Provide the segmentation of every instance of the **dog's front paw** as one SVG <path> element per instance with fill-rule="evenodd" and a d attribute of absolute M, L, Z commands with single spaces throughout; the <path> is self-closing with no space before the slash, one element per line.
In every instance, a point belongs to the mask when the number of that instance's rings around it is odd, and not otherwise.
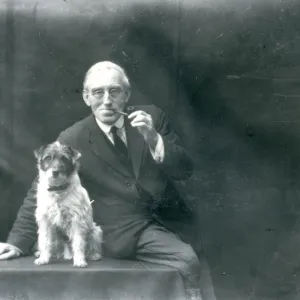
<path fill-rule="evenodd" d="M 102 256 L 100 253 L 94 253 L 89 255 L 89 259 L 94 261 L 101 260 Z"/>
<path fill-rule="evenodd" d="M 74 267 L 78 267 L 82 268 L 87 267 L 88 264 L 87 263 L 85 259 L 75 259 L 73 263 Z"/>
<path fill-rule="evenodd" d="M 40 255 L 40 251 L 38 250 L 34 252 L 34 255 L 37 259 Z"/>
<path fill-rule="evenodd" d="M 37 265 L 44 265 L 49 263 L 50 259 L 46 257 L 40 257 L 38 258 L 33 262 Z"/>

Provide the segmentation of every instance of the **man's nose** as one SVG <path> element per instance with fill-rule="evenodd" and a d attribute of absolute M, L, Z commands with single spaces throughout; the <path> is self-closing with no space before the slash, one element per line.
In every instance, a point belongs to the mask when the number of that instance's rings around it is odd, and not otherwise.
<path fill-rule="evenodd" d="M 110 95 L 108 91 L 106 91 L 103 97 L 103 104 L 108 105 L 110 105 L 112 102 L 110 98 Z"/>

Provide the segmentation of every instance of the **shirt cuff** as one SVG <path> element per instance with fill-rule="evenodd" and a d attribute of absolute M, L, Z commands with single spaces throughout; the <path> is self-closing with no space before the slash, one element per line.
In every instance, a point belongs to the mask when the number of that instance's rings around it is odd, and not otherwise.
<path fill-rule="evenodd" d="M 20 255 L 23 255 L 23 251 L 22 253 L 21 249 L 17 248 L 19 247 L 14 246 L 20 253 Z"/>
<path fill-rule="evenodd" d="M 20 253 L 20 255 L 24 255 L 24 251 L 22 250 L 21 249 L 18 244 L 18 246 L 14 245 L 16 244 L 12 241 L 11 242 L 9 238 L 6 242 L 8 244 L 16 248 L 16 251 L 17 249 Z"/>
<path fill-rule="evenodd" d="M 154 150 L 153 149 L 150 145 L 150 151 L 153 158 L 157 163 L 162 163 L 164 159 L 164 145 L 163 140 L 160 134 L 158 134 L 158 141 L 156 146 Z"/>

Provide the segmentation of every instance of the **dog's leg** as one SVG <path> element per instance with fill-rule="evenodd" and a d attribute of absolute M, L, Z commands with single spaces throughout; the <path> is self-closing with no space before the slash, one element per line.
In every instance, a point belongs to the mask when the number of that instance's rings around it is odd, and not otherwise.
<path fill-rule="evenodd" d="M 93 228 L 91 234 L 90 232 L 89 237 L 87 245 L 88 251 L 87 249 L 88 255 L 88 259 L 93 260 L 100 260 L 102 257 L 102 245 L 103 233 L 100 227 L 93 224 Z"/>
<path fill-rule="evenodd" d="M 71 260 L 73 257 L 72 250 L 71 252 L 70 246 L 68 242 L 65 242 L 64 245 L 64 252 L 63 256 L 65 260 Z"/>
<path fill-rule="evenodd" d="M 58 259 L 62 258 L 64 253 L 64 240 L 61 233 L 59 228 L 58 227 L 54 227 L 56 228 L 53 228 L 53 248 L 52 256 L 54 256 Z"/>
<path fill-rule="evenodd" d="M 82 230 L 79 226 L 79 229 L 76 225 L 74 229 L 73 227 L 73 234 L 71 238 L 73 254 L 73 265 L 76 267 L 86 267 L 87 263 L 85 257 L 86 239 L 86 235 L 84 230 Z"/>
<path fill-rule="evenodd" d="M 52 232 L 51 227 L 46 220 L 43 220 L 39 222 L 38 235 L 38 245 L 39 257 L 35 260 L 35 264 L 37 265 L 41 265 L 48 264 L 51 258 L 52 242 Z"/>

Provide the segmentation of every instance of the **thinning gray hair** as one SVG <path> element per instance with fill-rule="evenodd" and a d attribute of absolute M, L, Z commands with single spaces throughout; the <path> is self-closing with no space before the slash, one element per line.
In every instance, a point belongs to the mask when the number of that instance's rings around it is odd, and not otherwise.
<path fill-rule="evenodd" d="M 83 89 L 84 91 L 88 91 L 87 82 L 87 80 L 90 74 L 96 71 L 96 72 L 101 71 L 110 70 L 112 69 L 118 71 L 121 76 L 121 80 L 128 94 L 131 90 L 131 86 L 127 75 L 124 69 L 118 65 L 112 62 L 108 61 L 101 61 L 91 66 L 87 72 L 86 72 L 83 83 Z"/>

